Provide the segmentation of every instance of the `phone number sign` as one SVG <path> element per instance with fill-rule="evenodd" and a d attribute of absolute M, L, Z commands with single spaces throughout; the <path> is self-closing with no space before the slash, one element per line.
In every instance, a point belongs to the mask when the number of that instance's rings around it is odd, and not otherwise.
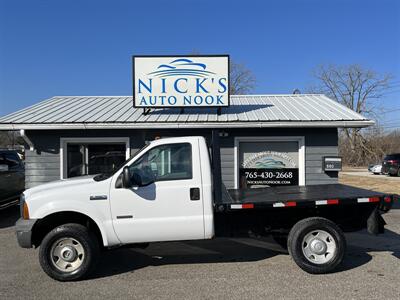
<path fill-rule="evenodd" d="M 245 180 L 246 186 L 253 185 L 265 185 L 269 186 L 288 185 L 298 185 L 298 181 L 299 175 L 298 168 L 271 169 L 247 168 L 240 168 L 240 176 L 241 180 Z"/>

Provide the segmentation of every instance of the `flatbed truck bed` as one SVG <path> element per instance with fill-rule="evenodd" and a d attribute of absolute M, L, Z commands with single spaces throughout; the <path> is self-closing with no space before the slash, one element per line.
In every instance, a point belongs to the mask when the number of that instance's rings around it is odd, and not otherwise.
<path fill-rule="evenodd" d="M 392 196 L 374 191 L 363 189 L 341 184 L 323 184 L 321 185 L 297 186 L 284 186 L 249 189 L 232 189 L 226 190 L 222 189 L 222 194 L 221 201 L 215 204 L 218 210 L 225 209 L 258 208 L 266 208 L 304 206 L 329 205 L 348 205 L 358 203 L 380 202 L 389 204 Z"/>
<path fill-rule="evenodd" d="M 313 216 L 323 217 L 334 221 L 341 225 L 342 230 L 349 232 L 366 228 L 373 234 L 383 233 L 385 223 L 381 215 L 391 209 L 393 202 L 397 200 L 399 196 L 354 187 L 341 184 L 325 184 L 321 185 L 299 186 L 283 186 L 249 189 L 226 189 L 222 185 L 221 194 L 220 201 L 214 203 L 214 210 L 216 214 L 216 228 L 217 236 L 228 236 L 232 237 L 238 232 L 245 235 L 249 233 L 254 236 L 255 231 L 257 236 L 279 233 L 285 236 L 295 223 L 302 219 Z M 241 211 L 246 214 L 234 214 Z M 233 227 L 225 224 L 234 224 Z"/>

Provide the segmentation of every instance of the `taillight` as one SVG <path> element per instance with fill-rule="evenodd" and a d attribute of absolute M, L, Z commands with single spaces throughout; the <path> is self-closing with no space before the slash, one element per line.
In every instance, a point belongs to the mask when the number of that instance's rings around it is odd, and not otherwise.
<path fill-rule="evenodd" d="M 387 162 L 392 164 L 396 164 L 399 163 L 399 160 L 388 160 Z"/>

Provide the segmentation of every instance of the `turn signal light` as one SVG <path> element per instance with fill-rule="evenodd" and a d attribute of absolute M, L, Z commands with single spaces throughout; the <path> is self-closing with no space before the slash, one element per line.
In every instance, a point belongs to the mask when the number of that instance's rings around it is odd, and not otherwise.
<path fill-rule="evenodd" d="M 23 213 L 22 215 L 23 219 L 27 220 L 28 218 L 29 220 L 29 211 L 28 206 L 26 202 L 24 202 L 23 205 Z"/>

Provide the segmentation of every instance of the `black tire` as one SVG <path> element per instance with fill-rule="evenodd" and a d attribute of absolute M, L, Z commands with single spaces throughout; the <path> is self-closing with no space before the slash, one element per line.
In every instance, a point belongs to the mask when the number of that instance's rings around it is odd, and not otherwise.
<path fill-rule="evenodd" d="M 288 251 L 297 265 L 302 269 L 308 273 L 315 274 L 323 274 L 332 272 L 343 260 L 346 249 L 346 241 L 342 230 L 333 222 L 327 219 L 319 217 L 312 217 L 310 218 L 304 219 L 295 224 L 291 230 L 288 237 Z M 330 260 L 325 263 L 319 264 L 311 262 L 305 255 L 303 252 L 303 240 L 306 236 L 306 235 L 316 230 L 321 230 L 330 234 L 333 238 L 336 245 L 336 249 L 333 253 L 333 255 Z"/>
<path fill-rule="evenodd" d="M 70 281 L 79 280 L 87 276 L 93 269 L 99 256 L 99 245 L 95 236 L 85 226 L 78 224 L 71 223 L 58 226 L 47 234 L 42 241 L 39 252 L 39 258 L 40 264 L 44 272 L 55 280 L 62 281 Z M 83 258 L 80 266 L 72 272 L 62 271 L 58 269 L 52 261 L 51 255 L 52 248 L 59 240 L 65 238 L 71 238 L 79 242 L 84 250 Z"/>

